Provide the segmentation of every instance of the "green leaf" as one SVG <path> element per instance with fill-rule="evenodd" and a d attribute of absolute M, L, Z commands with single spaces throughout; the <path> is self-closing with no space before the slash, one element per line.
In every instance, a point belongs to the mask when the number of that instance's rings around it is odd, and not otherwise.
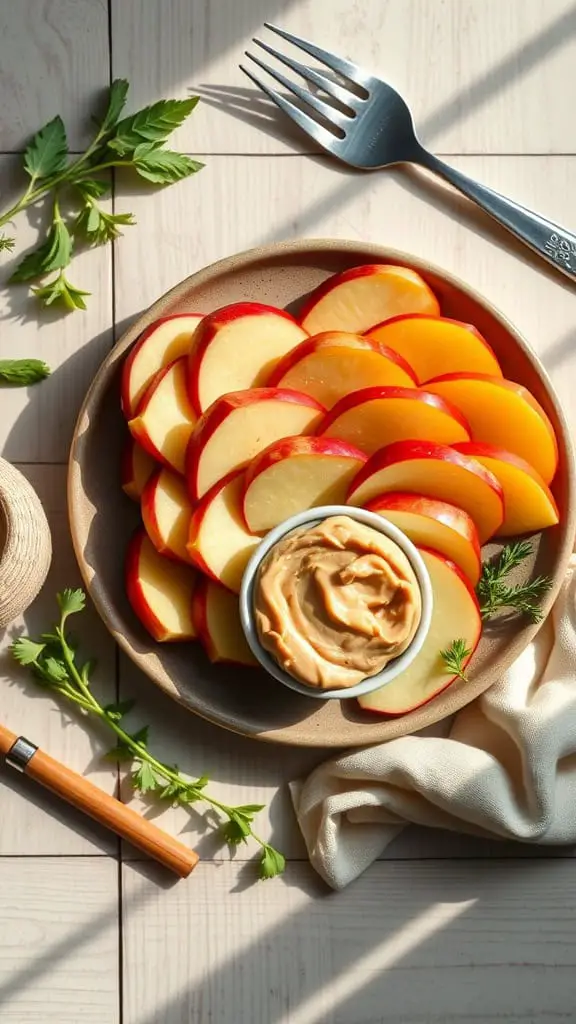
<path fill-rule="evenodd" d="M 86 599 L 84 591 L 79 588 L 75 589 L 67 588 L 65 590 L 57 594 L 57 602 L 62 616 L 66 617 L 72 614 L 79 613 L 85 609 Z"/>
<path fill-rule="evenodd" d="M 13 657 L 21 666 L 27 666 L 35 663 L 45 649 L 45 645 L 37 643 L 28 637 L 22 636 L 13 641 L 10 649 Z"/>
<path fill-rule="evenodd" d="M 104 759 L 108 761 L 122 763 L 134 760 L 134 753 L 128 744 L 120 740 L 117 745 L 106 752 Z"/>
<path fill-rule="evenodd" d="M 0 360 L 0 382 L 13 386 L 26 386 L 34 384 L 46 378 L 51 373 L 50 368 L 45 362 L 35 359 L 27 359 L 7 360 Z"/>
<path fill-rule="evenodd" d="M 109 183 L 96 178 L 92 178 L 73 183 L 75 187 L 80 193 L 83 199 L 98 199 L 106 195 L 110 188 Z"/>
<path fill-rule="evenodd" d="M 123 717 L 131 711 L 135 705 L 135 701 L 130 699 L 129 699 L 115 703 L 109 704 L 104 707 L 104 711 L 109 719 L 116 722 L 121 721 Z"/>
<path fill-rule="evenodd" d="M 173 183 L 187 177 L 200 170 L 205 165 L 183 154 L 158 148 L 150 144 L 144 144 L 137 147 L 133 154 L 134 168 L 141 177 L 155 184 L 165 185 Z"/>
<path fill-rule="evenodd" d="M 171 781 L 159 792 L 159 798 L 163 800 L 167 800 L 173 803 L 179 801 L 183 788 L 183 784 L 179 782 Z"/>
<path fill-rule="evenodd" d="M 464 681 L 467 681 L 465 673 L 466 664 L 472 652 L 467 646 L 466 642 L 462 637 L 454 640 L 449 647 L 439 652 L 441 658 L 444 664 L 446 671 L 458 677 Z"/>
<path fill-rule="evenodd" d="M 58 115 L 35 134 L 24 153 L 24 168 L 33 180 L 49 177 L 65 169 L 68 150 L 66 132 L 62 118 Z"/>
<path fill-rule="evenodd" d="M 173 131 L 182 124 L 192 111 L 198 102 L 199 97 L 195 96 L 184 100 L 169 99 L 159 101 L 125 118 L 117 124 L 112 138 L 106 144 L 122 157 L 132 153 L 142 142 L 150 142 L 159 143 L 164 142 Z"/>
<path fill-rule="evenodd" d="M 156 791 L 160 789 L 164 789 L 165 784 L 164 780 L 159 779 L 154 769 L 147 761 L 138 759 L 135 762 L 135 769 L 132 774 L 132 781 L 134 788 L 138 790 L 143 794 Z"/>
<path fill-rule="evenodd" d="M 260 879 L 266 880 L 283 873 L 285 869 L 286 864 L 284 856 L 276 849 L 266 844 L 263 849 L 260 864 Z"/>
<path fill-rule="evenodd" d="M 250 825 L 244 816 L 236 814 L 234 810 L 229 810 L 229 820 L 221 825 L 221 831 L 227 842 L 232 845 L 237 845 L 242 842 L 246 842 L 247 837 L 249 837 L 251 833 Z"/>
<path fill-rule="evenodd" d="M 22 283 L 41 276 L 46 273 L 66 267 L 70 263 L 73 245 L 73 240 L 64 222 L 59 217 L 53 224 L 44 243 L 23 258 L 9 279 L 10 283 Z"/>
<path fill-rule="evenodd" d="M 144 726 L 139 730 L 135 733 L 131 735 L 131 739 L 136 743 L 141 745 L 142 747 L 146 747 L 148 742 L 149 732 L 150 726 Z"/>
<path fill-rule="evenodd" d="M 13 251 L 15 244 L 15 239 L 8 236 L 4 234 L 0 234 L 0 252 L 5 251 Z"/>
<path fill-rule="evenodd" d="M 43 305 L 48 307 L 54 304 L 63 305 L 68 311 L 81 310 L 87 310 L 84 298 L 92 293 L 77 288 L 71 284 L 62 272 L 58 276 L 45 285 L 33 288 L 32 291 Z"/>
<path fill-rule="evenodd" d="M 84 236 L 90 244 L 97 245 L 104 244 L 121 236 L 120 226 L 135 225 L 134 216 L 130 213 L 108 213 L 104 211 L 93 202 L 89 202 L 80 213 L 75 223 L 75 232 Z"/>
<path fill-rule="evenodd" d="M 250 817 L 264 809 L 264 805 L 249 804 L 251 805 L 241 805 L 234 807 L 234 811 L 244 817 Z"/>
<path fill-rule="evenodd" d="M 64 662 L 57 658 L 51 656 L 42 659 L 42 666 L 45 672 L 50 678 L 51 681 L 55 683 L 60 683 L 66 681 L 69 677 L 68 671 Z"/>
<path fill-rule="evenodd" d="M 104 133 L 109 131 L 116 126 L 121 113 L 125 105 L 129 88 L 129 82 L 125 79 L 115 79 L 112 83 L 110 87 L 108 106 L 106 113 L 101 124 L 101 132 Z"/>

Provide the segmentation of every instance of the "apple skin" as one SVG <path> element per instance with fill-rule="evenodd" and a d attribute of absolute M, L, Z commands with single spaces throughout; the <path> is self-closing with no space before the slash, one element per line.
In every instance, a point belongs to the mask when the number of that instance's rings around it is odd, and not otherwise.
<path fill-rule="evenodd" d="M 128 426 L 134 440 L 154 459 L 162 465 L 177 471 L 158 449 L 148 436 L 147 432 L 142 429 L 140 422 L 141 417 L 145 413 L 152 398 L 158 386 L 166 375 L 171 371 L 176 362 L 180 362 L 180 358 L 162 368 L 153 378 L 141 399 L 134 418 L 129 421 Z"/>
<path fill-rule="evenodd" d="M 435 316 L 428 314 L 413 313 L 411 314 L 399 314 L 371 327 L 364 335 L 372 337 L 375 332 L 390 326 L 408 320 L 433 321 L 444 323 L 463 328 L 473 334 L 486 350 L 489 357 L 493 359 L 497 367 L 499 366 L 497 358 L 492 348 L 486 340 L 480 333 L 475 326 L 449 317 Z M 469 376 L 472 374 L 465 374 Z"/>
<path fill-rule="evenodd" d="M 341 415 L 360 404 L 380 399 L 402 399 L 419 401 L 448 415 L 458 422 L 465 432 L 470 436 L 470 430 L 467 422 L 460 410 L 444 399 L 438 400 L 439 396 L 429 394 L 425 389 L 384 386 L 364 389 L 350 393 L 337 402 L 319 425 L 317 431 L 318 435 L 327 435 L 332 425 Z"/>
<path fill-rule="evenodd" d="M 201 455 L 207 443 L 224 420 L 234 411 L 255 402 L 271 400 L 278 400 L 306 406 L 316 410 L 322 415 L 326 412 L 325 408 L 314 399 L 299 392 L 288 389 L 268 388 L 255 388 L 227 394 L 216 400 L 197 422 L 189 441 L 186 454 L 186 477 L 191 498 L 195 502 L 199 500 L 198 489 L 198 472 Z"/>
<path fill-rule="evenodd" d="M 162 476 L 166 472 L 176 475 L 174 470 L 167 470 L 163 467 L 159 467 L 148 480 L 141 497 L 141 515 L 148 535 L 157 551 L 164 557 L 180 564 L 188 565 L 192 564 L 189 558 L 184 559 L 166 545 L 163 540 L 161 531 L 156 514 L 155 501 L 155 492 Z M 182 484 L 182 477 L 177 478 Z"/>
<path fill-rule="evenodd" d="M 381 355 L 398 366 L 413 382 L 416 388 L 417 382 L 416 377 L 410 365 L 400 354 L 370 338 L 367 334 L 359 335 L 348 332 L 333 331 L 320 333 L 303 341 L 295 348 L 284 356 L 272 371 L 267 382 L 267 386 L 278 386 L 283 376 L 297 363 L 306 357 L 323 349 L 335 347 L 348 347 L 369 350 Z"/>
<path fill-rule="evenodd" d="M 387 492 L 366 503 L 364 507 L 368 510 L 378 513 L 389 511 L 395 511 L 411 513 L 435 519 L 448 526 L 456 532 L 468 542 L 472 550 L 474 558 L 477 563 L 476 581 L 480 577 L 481 569 L 481 547 L 476 527 L 471 516 L 462 509 L 443 500 L 431 498 L 409 492 Z M 453 561 L 446 555 L 442 555 L 446 560 Z M 442 552 L 436 552 L 440 556 Z"/>
<path fill-rule="evenodd" d="M 333 275 L 315 289 L 303 306 L 299 315 L 300 322 L 304 325 L 306 319 L 317 304 L 337 287 L 343 284 L 348 283 L 362 277 L 378 275 L 391 269 L 399 269 L 410 272 L 420 277 L 416 271 L 410 271 L 410 268 L 404 267 L 399 268 L 391 264 L 367 264 L 350 268 L 340 273 Z M 439 304 L 430 287 L 422 280 L 422 285 L 429 294 L 430 307 L 436 313 L 440 313 Z"/>
<path fill-rule="evenodd" d="M 185 638 L 181 636 L 174 636 L 168 632 L 163 624 L 150 607 L 144 595 L 139 576 L 139 568 L 142 548 L 145 543 L 151 544 L 144 529 L 139 527 L 133 535 L 128 545 L 125 563 L 125 578 L 126 594 L 135 614 L 142 624 L 157 642 L 180 642 Z M 186 639 L 192 640 L 196 638 L 196 632 L 191 630 L 190 634 Z"/>
<path fill-rule="evenodd" d="M 214 643 L 209 630 L 207 605 L 210 595 L 211 588 L 217 588 L 227 594 L 231 600 L 236 597 L 228 591 L 219 583 L 202 576 L 195 587 L 192 599 L 192 620 L 199 639 L 210 661 L 214 663 L 248 666 L 257 665 L 246 643 L 246 659 L 222 657 Z"/>
<path fill-rule="evenodd" d="M 232 481 L 244 475 L 245 471 L 242 467 L 232 471 L 212 486 L 200 500 L 194 509 L 191 519 L 187 549 L 190 561 L 194 565 L 208 577 L 221 586 L 225 587 L 235 593 L 236 591 L 226 585 L 211 569 L 200 552 L 195 546 L 206 515 L 215 497 L 222 490 Z M 238 510 L 240 515 L 242 514 L 242 505 Z"/>
<path fill-rule="evenodd" d="M 162 325 L 174 320 L 193 317 L 198 317 L 199 324 L 205 314 L 187 313 L 181 313 L 159 318 L 147 328 L 143 332 L 134 344 L 123 362 L 121 378 L 121 408 L 126 419 L 130 419 L 135 416 L 138 403 L 134 404 L 130 397 L 130 375 L 133 364 L 140 351 L 151 335 Z"/>
<path fill-rule="evenodd" d="M 284 310 L 271 306 L 255 302 L 239 302 L 224 306 L 207 315 L 197 329 L 194 336 L 194 345 L 189 355 L 188 372 L 188 386 L 190 401 L 197 415 L 201 416 L 203 412 L 199 390 L 200 369 L 203 356 L 211 343 L 217 336 L 220 329 L 241 318 L 268 315 L 278 316 L 290 322 L 305 336 L 306 333 L 297 320 Z"/>

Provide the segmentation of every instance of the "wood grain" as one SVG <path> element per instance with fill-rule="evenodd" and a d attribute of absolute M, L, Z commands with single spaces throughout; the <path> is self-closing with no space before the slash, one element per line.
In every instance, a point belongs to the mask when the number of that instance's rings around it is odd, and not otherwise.
<path fill-rule="evenodd" d="M 461 863 L 376 864 L 345 892 L 330 896 L 307 865 L 290 864 L 285 877 L 250 888 L 248 868 L 238 865 L 200 865 L 190 882 L 160 892 L 154 877 L 138 864 L 124 867 L 125 1024 L 203 1024 L 207 1021 L 273 1024 L 436 1024 L 503 1020 L 517 1024 L 573 1020 L 573 972 L 576 965 L 576 924 L 566 896 L 572 887 L 572 865 L 563 861 L 529 862 L 478 861 Z M 167 970 L 157 971 L 160 948 Z"/>
<path fill-rule="evenodd" d="M 102 91 L 109 83 L 108 13 L 106 0 L 18 0 L 18 3 L 3 3 L 0 15 L 0 93 L 3 99 L 0 111 L 0 152 L 22 150 L 29 136 L 59 113 L 67 126 L 70 149 L 77 150 L 85 146 L 90 136 L 90 117 L 95 111 L 95 103 L 101 103 Z"/>
<path fill-rule="evenodd" d="M 88 774 L 92 781 L 107 792 L 113 792 L 117 778 L 114 765 L 103 762 L 102 756 L 113 744 L 109 736 L 78 718 L 74 711 L 58 703 L 48 694 L 44 695 L 29 678 L 26 672 L 15 665 L 7 650 L 11 638 L 25 631 L 35 635 L 47 629 L 57 619 L 56 592 L 66 586 L 79 586 L 78 571 L 70 545 L 66 514 L 65 467 L 25 467 L 21 468 L 41 498 L 51 527 L 54 550 L 53 564 L 43 591 L 26 614 L 5 631 L 0 644 L 0 721 L 18 735 L 22 734 L 58 759 L 77 771 Z M 41 790 L 33 783 L 0 767 L 0 856 L 44 854 L 56 855 L 83 854 L 118 850 L 116 838 Z M 94 612 L 90 607 L 76 621 L 73 628 L 87 656 L 98 656 L 98 668 L 94 676 L 94 692 L 106 703 L 114 699 L 116 691 L 114 644 Z"/>
<path fill-rule="evenodd" d="M 117 869 L 114 863 L 97 858 L 27 859 L 0 859 L 0 1018 L 4 1024 L 116 1024 L 119 1020 L 117 886 Z"/>
<path fill-rule="evenodd" d="M 345 56 L 384 78 L 401 92 L 412 109 L 422 140 L 440 153 L 563 153 L 576 151 L 576 126 L 569 110 L 576 40 L 576 12 L 571 0 L 560 0 L 544 6 L 540 0 L 393 0 L 332 0 L 328 8 L 315 0 L 173 0 L 169 5 L 134 0 L 112 5 L 113 73 L 131 78 L 133 103 L 138 106 L 164 95 L 186 96 L 191 89 L 200 93 L 204 101 L 177 137 L 178 144 L 195 153 L 278 153 L 311 150 L 311 146 L 251 84 L 238 67 L 254 35 L 265 36 L 275 46 L 279 41 L 262 29 L 265 21 L 272 22 Z M 288 44 L 280 44 L 284 52 L 299 56 Z"/>

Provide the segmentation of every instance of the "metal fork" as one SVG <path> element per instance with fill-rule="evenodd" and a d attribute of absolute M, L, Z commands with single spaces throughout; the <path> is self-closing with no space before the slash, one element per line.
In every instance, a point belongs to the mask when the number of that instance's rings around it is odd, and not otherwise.
<path fill-rule="evenodd" d="M 403 98 L 389 85 L 351 62 L 267 22 L 265 27 L 306 53 L 328 69 L 311 67 L 285 55 L 260 39 L 254 38 L 253 42 L 307 82 L 315 91 L 304 87 L 249 52 L 245 55 L 298 99 L 298 105 L 273 89 L 251 70 L 240 64 L 242 71 L 285 113 L 321 146 L 347 164 L 356 168 L 370 170 L 405 162 L 418 164 L 441 177 L 482 208 L 540 256 L 571 279 L 576 281 L 576 236 L 543 217 L 479 183 L 446 164 L 424 148 L 417 138 L 411 113 Z"/>

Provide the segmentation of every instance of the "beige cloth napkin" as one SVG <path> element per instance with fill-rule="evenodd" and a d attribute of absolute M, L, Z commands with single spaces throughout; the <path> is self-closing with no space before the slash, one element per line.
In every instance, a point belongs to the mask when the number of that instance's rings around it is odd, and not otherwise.
<path fill-rule="evenodd" d="M 576 555 L 573 559 L 549 620 L 501 681 L 454 717 L 447 736 L 416 735 L 399 738 L 372 748 L 348 752 L 319 766 L 306 781 L 291 784 L 292 798 L 312 864 L 329 885 L 339 890 L 361 874 L 407 824 L 414 823 L 486 837 L 518 840 L 536 844 L 576 844 Z"/>

